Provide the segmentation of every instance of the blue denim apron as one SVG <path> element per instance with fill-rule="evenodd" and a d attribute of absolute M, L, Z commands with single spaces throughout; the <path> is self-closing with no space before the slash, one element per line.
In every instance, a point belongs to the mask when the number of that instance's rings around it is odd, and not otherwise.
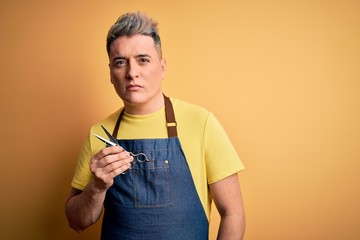
<path fill-rule="evenodd" d="M 119 144 L 127 151 L 135 153 L 145 153 L 150 161 L 138 161 L 134 158 L 135 163 L 130 171 L 115 178 L 113 186 L 108 189 L 104 203 L 105 210 L 104 214 L 101 237 L 102 240 L 173 240 L 208 240 L 208 221 L 195 187 L 189 167 L 177 135 L 174 113 L 170 100 L 164 96 L 168 131 L 169 138 L 162 139 L 118 140 Z M 123 113 L 122 111 L 114 130 L 115 139 Z"/>

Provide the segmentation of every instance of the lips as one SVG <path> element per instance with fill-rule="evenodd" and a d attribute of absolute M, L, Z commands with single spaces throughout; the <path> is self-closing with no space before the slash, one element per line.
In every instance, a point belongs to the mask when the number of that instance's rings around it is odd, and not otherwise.
<path fill-rule="evenodd" d="M 126 88 L 126 90 L 133 91 L 134 91 L 138 90 L 142 88 L 142 86 L 137 84 L 129 84 Z"/>

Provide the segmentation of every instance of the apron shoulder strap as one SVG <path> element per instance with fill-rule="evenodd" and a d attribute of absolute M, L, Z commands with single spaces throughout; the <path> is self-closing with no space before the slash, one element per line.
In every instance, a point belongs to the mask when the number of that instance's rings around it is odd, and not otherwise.
<path fill-rule="evenodd" d="M 120 113 L 120 114 L 115 125 L 112 135 L 116 140 L 117 138 L 117 134 L 119 129 L 120 123 L 125 111 L 125 106 Z"/>
<path fill-rule="evenodd" d="M 172 103 L 168 97 L 164 95 L 165 108 L 167 127 L 168 135 L 169 139 L 171 137 L 177 137 L 177 122 L 176 124 L 175 116 Z"/>

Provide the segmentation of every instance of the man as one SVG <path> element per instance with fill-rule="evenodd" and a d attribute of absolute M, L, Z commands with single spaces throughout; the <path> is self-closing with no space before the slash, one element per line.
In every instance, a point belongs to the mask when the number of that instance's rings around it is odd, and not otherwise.
<path fill-rule="evenodd" d="M 161 45 L 156 22 L 142 13 L 127 13 L 120 17 L 109 31 L 107 38 L 107 48 L 111 81 L 117 93 L 125 106 L 91 128 L 90 133 L 81 150 L 75 175 L 72 182 L 72 188 L 66 207 L 66 213 L 70 226 L 80 232 L 98 221 L 104 205 L 104 212 L 101 238 L 110 240 L 123 239 L 182 239 L 208 239 L 208 227 L 211 202 L 213 198 L 221 217 L 218 239 L 243 239 L 245 220 L 241 194 L 237 174 L 243 167 L 233 147 L 223 129 L 212 113 L 202 108 L 180 100 L 163 95 L 161 87 L 166 71 L 166 61 L 162 58 Z M 104 135 L 101 125 L 113 132 L 113 136 L 118 139 L 119 146 L 106 146 L 92 134 Z"/>

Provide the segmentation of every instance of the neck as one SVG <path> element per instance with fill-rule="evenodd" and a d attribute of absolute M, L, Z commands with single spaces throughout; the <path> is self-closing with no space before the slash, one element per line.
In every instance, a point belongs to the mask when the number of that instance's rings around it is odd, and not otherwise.
<path fill-rule="evenodd" d="M 124 102 L 125 110 L 128 113 L 134 115 L 143 115 L 152 113 L 157 111 L 161 109 L 164 105 L 164 97 L 162 93 L 153 98 L 149 101 L 137 103 L 135 101 L 135 103 L 123 101 Z"/>

